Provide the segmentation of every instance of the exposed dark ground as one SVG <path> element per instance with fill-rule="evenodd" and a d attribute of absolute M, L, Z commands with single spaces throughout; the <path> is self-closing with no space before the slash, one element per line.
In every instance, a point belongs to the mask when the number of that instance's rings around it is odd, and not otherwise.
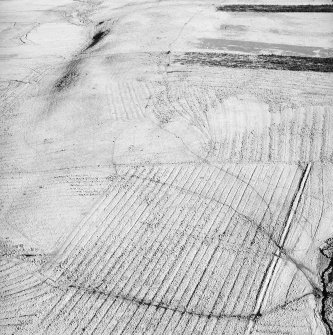
<path fill-rule="evenodd" d="M 333 12 L 333 5 L 227 5 L 223 6 L 216 7 L 218 11 L 237 12 L 294 12 L 324 12 L 328 13 L 329 12 Z"/>
<path fill-rule="evenodd" d="M 238 54 L 216 53 L 187 52 L 174 58 L 174 63 L 187 64 L 195 64 L 209 66 L 216 66 L 236 68 L 265 69 L 279 70 L 298 71 L 330 72 L 333 72 L 333 58 L 304 57 L 269 55 L 248 55 Z"/>

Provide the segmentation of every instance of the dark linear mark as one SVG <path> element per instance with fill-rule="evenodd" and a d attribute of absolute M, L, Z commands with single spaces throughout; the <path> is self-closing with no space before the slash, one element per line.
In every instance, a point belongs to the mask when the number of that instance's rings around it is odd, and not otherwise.
<path fill-rule="evenodd" d="M 321 274 L 320 277 L 322 285 L 322 293 L 321 308 L 320 313 L 323 321 L 327 330 L 328 334 L 333 334 L 333 237 L 327 241 L 327 245 L 319 249 L 322 255 L 329 259 L 329 262 L 327 266 Z"/>
<path fill-rule="evenodd" d="M 79 66 L 82 60 L 81 55 L 81 54 L 97 45 L 110 31 L 111 30 L 106 30 L 104 31 L 100 31 L 95 34 L 92 38 L 92 40 L 89 45 L 80 52 L 74 59 L 70 61 L 65 70 L 65 74 L 57 80 L 57 81 L 54 86 L 55 91 L 59 93 L 73 85 L 80 75 Z"/>
<path fill-rule="evenodd" d="M 80 59 L 74 59 L 67 65 L 65 70 L 65 74 L 57 80 L 54 86 L 54 90 L 58 93 L 59 93 L 68 88 L 78 79 L 79 75 L 79 71 L 78 67 L 80 63 Z"/>
<path fill-rule="evenodd" d="M 31 84 L 31 82 L 24 81 L 20 80 L 12 79 L 8 81 L 13 82 L 28 84 Z"/>
<path fill-rule="evenodd" d="M 217 11 L 234 12 L 270 12 L 274 13 L 285 12 L 319 12 L 328 13 L 333 12 L 333 5 L 249 5 L 245 4 L 243 5 L 223 5 L 217 7 Z"/>
<path fill-rule="evenodd" d="M 93 47 L 103 39 L 110 31 L 111 30 L 106 30 L 104 31 L 100 31 L 96 33 L 93 37 L 91 43 L 83 50 L 85 51 Z M 99 24 L 101 24 L 100 22 Z"/>
<path fill-rule="evenodd" d="M 73 288 L 78 290 L 82 290 L 86 293 L 91 294 L 96 294 L 115 299 L 121 299 L 139 305 L 150 307 L 155 307 L 159 309 L 169 310 L 174 312 L 178 312 L 182 314 L 188 314 L 194 316 L 202 317 L 210 319 L 211 318 L 221 319 L 226 318 L 235 318 L 239 320 L 243 319 L 248 320 L 252 319 L 254 316 L 251 314 L 246 315 L 236 314 L 226 314 L 202 313 L 196 312 L 192 310 L 188 310 L 179 308 L 174 308 L 162 302 L 154 302 L 150 300 L 140 299 L 133 296 L 129 296 L 124 294 L 114 294 L 110 292 L 107 292 L 92 288 L 88 288 L 73 284 L 69 284 L 68 288 Z"/>
<path fill-rule="evenodd" d="M 186 52 L 181 55 L 176 56 L 172 62 L 184 65 L 196 65 L 225 67 L 236 68 L 263 69 L 297 71 L 331 72 L 333 72 L 333 58 L 306 57 L 294 56 L 266 55 L 248 55 L 240 54 L 218 53 L 214 52 L 210 53 L 196 52 Z"/>
<path fill-rule="evenodd" d="M 24 253 L 26 254 L 22 254 L 21 256 L 26 257 L 32 257 L 43 256 L 40 254 L 34 254 Z"/>
<path fill-rule="evenodd" d="M 278 258 L 280 258 L 281 254 L 285 254 L 287 256 L 284 249 L 285 242 L 289 233 L 292 218 L 293 220 L 293 216 L 296 212 L 304 192 L 305 187 L 311 170 L 311 163 L 308 163 L 306 167 L 304 168 L 299 181 L 296 191 L 292 199 L 286 215 L 284 226 L 280 240 L 277 244 L 278 248 L 278 254 L 273 257 L 268 266 L 261 281 L 257 292 L 256 299 L 257 304 L 253 314 L 254 314 L 253 322 L 249 329 L 253 330 L 252 329 L 254 325 L 258 318 L 262 316 L 262 308 L 266 293 L 269 288 L 271 282 L 276 270 L 278 263 Z M 306 277 L 309 281 L 309 282 L 313 289 L 313 294 L 317 295 L 319 290 L 315 286 L 315 284 Z M 291 258 L 292 262 L 299 270 L 300 266 L 296 261 L 290 257 L 286 258 Z M 305 273 L 302 271 L 303 275 Z"/>
<path fill-rule="evenodd" d="M 155 302 L 151 300 L 139 299 L 134 296 L 130 296 L 125 294 L 116 294 L 94 288 L 84 287 L 80 285 L 71 284 L 66 287 L 82 291 L 87 294 L 104 296 L 105 298 L 120 299 L 132 303 L 143 306 L 152 307 L 159 309 L 169 310 L 173 312 L 177 312 L 183 315 L 186 314 L 190 315 L 209 319 L 214 318 L 218 320 L 221 319 L 253 320 L 256 320 L 265 315 L 271 313 L 271 311 L 266 312 L 259 315 L 252 314 L 239 314 L 209 313 L 197 312 L 193 310 L 187 310 L 186 308 L 172 307 L 168 304 L 162 302 Z M 290 305 L 302 299 L 307 296 L 313 293 L 307 293 L 302 296 L 289 301 L 279 306 L 276 306 L 275 310 L 287 308 Z M 55 289 L 60 287 L 54 286 Z"/>
<path fill-rule="evenodd" d="M 285 222 L 285 227 L 286 225 L 289 217 L 294 214 L 296 213 L 299 203 L 300 199 L 302 198 L 307 181 L 311 172 L 311 163 L 308 163 L 304 169 L 303 170 L 301 175 L 295 192 L 291 200 L 290 205 L 287 212 Z M 297 201 L 297 194 L 301 191 L 300 196 L 295 208 L 293 208 L 293 204 Z M 281 246 L 283 247 L 286 239 L 289 232 L 290 226 L 287 232 L 287 234 Z"/>

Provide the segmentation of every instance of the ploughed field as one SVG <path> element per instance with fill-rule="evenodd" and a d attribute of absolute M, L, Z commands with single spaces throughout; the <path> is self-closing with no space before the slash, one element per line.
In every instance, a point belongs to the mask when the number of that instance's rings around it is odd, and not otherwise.
<path fill-rule="evenodd" d="M 7 334 L 297 334 L 330 334 L 333 326 L 332 250 L 333 154 L 332 6 L 328 1 L 294 2 L 279 1 L 275 3 L 227 1 L 214 5 L 205 1 L 62 2 L 57 5 L 36 0 L 32 2 L 5 1 L 1 2 L 1 132 L 0 231 L 1 235 L 0 284 L 0 333 Z"/>

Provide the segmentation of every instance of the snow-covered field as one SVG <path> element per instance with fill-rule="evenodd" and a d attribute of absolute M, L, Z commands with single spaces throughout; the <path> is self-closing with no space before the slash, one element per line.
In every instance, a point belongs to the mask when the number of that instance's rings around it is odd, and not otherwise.
<path fill-rule="evenodd" d="M 247 334 L 328 335 L 333 326 L 333 243 L 333 205 L 333 13 L 328 6 L 325 11 L 297 10 L 297 5 L 332 5 L 330 1 L 221 1 L 217 3 L 200 0 L 145 1 L 139 0 L 86 1 L 2 0 L 0 4 L 0 137 L 0 334 Z M 281 11 L 257 10 L 232 7 L 226 10 L 218 6 L 259 5 L 280 5 Z"/>

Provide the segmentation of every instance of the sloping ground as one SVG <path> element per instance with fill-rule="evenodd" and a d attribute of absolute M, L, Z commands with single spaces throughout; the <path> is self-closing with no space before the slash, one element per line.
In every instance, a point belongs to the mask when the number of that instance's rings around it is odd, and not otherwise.
<path fill-rule="evenodd" d="M 324 334 L 330 331 L 331 254 L 325 242 L 332 234 L 332 161 L 333 157 L 332 112 L 332 13 L 275 13 L 223 12 L 204 1 L 150 1 L 74 2 L 49 3 L 12 1 L 2 4 L 3 62 L 1 90 L 1 191 L 0 332 L 6 334 L 273 334 Z M 313 1 L 317 6 L 329 2 Z"/>

